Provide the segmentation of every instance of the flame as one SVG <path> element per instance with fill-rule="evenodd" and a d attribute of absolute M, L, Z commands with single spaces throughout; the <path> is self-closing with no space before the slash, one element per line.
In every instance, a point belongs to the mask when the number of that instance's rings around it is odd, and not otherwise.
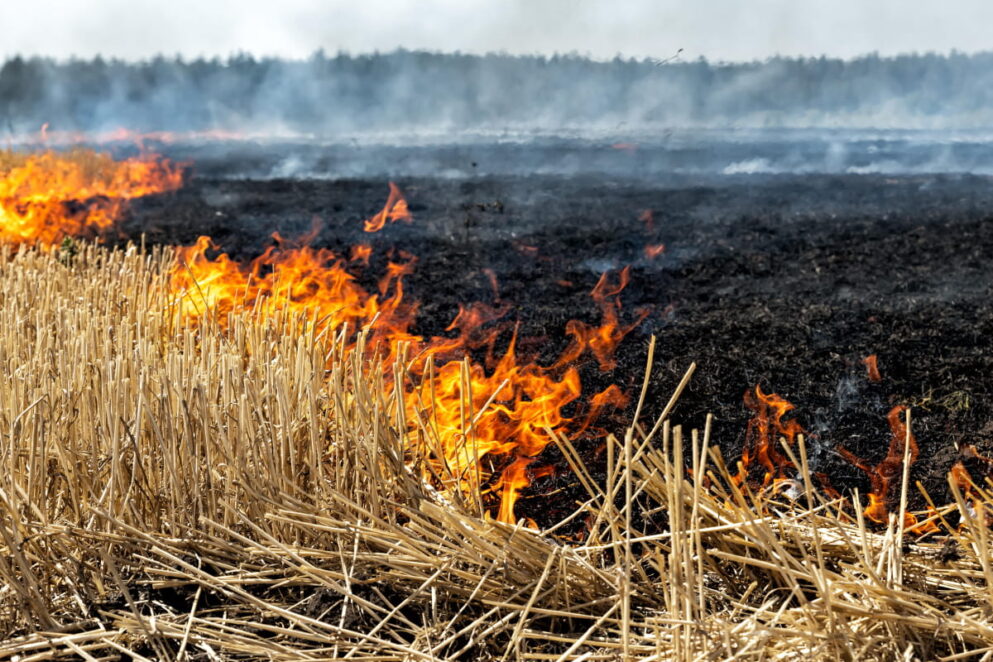
<path fill-rule="evenodd" d="M 962 492 L 966 495 L 970 494 L 972 490 L 972 477 L 964 465 L 964 462 L 960 459 L 951 467 L 950 474 L 951 479 Z"/>
<path fill-rule="evenodd" d="M 194 245 L 177 249 L 177 263 L 171 275 L 171 286 L 182 314 L 194 320 L 210 315 L 223 329 L 231 313 L 246 311 L 262 316 L 284 312 L 305 315 L 327 330 L 351 329 L 354 347 L 356 329 L 368 328 L 370 345 L 389 361 L 399 358 L 403 346 L 419 359 L 406 364 L 411 378 L 404 386 L 404 407 L 411 437 L 421 446 L 410 449 L 426 459 L 425 479 L 453 476 L 443 488 L 471 493 L 485 489 L 499 498 L 496 518 L 513 524 L 515 506 L 521 491 L 531 483 L 528 468 L 552 439 L 547 429 L 574 439 L 587 432 L 606 408 L 626 406 L 626 397 L 613 385 L 580 404 L 583 388 L 575 362 L 588 348 L 602 367 L 612 365 L 611 352 L 634 325 L 619 325 L 620 294 L 630 279 L 625 269 L 614 284 L 605 273 L 591 294 L 602 310 L 604 321 L 599 327 L 569 322 L 575 340 L 559 360 L 547 367 L 518 356 L 516 331 L 503 320 L 511 306 L 464 305 L 446 330 L 456 337 L 424 338 L 410 333 L 418 305 L 404 300 L 403 278 L 413 270 L 415 258 L 389 263 L 376 293 L 359 285 L 345 267 L 365 250 L 355 246 L 348 261 L 325 249 L 316 249 L 274 236 L 275 244 L 247 265 L 219 252 L 208 237 L 201 237 Z M 390 201 L 376 219 L 384 221 L 396 207 L 398 191 L 392 186 Z M 464 355 L 486 353 L 482 363 L 463 359 Z M 499 351 L 499 339 L 509 332 L 511 340 Z"/>
<path fill-rule="evenodd" d="M 651 260 L 657 258 L 665 252 L 666 248 L 664 244 L 656 244 L 652 245 L 646 245 L 644 248 L 644 252 L 645 258 Z"/>
<path fill-rule="evenodd" d="M 617 345 L 636 327 L 641 323 L 648 314 L 649 310 L 642 310 L 631 324 L 621 325 L 619 321 L 619 312 L 621 308 L 619 295 L 628 286 L 630 279 L 630 267 L 625 267 L 620 273 L 616 284 L 611 285 L 609 272 L 603 273 L 597 284 L 591 292 L 591 296 L 600 308 L 603 320 L 599 326 L 595 327 L 578 320 L 571 320 L 566 325 L 566 333 L 573 337 L 570 345 L 562 354 L 556 365 L 561 366 L 573 364 L 587 349 L 595 356 L 602 372 L 616 368 L 616 362 L 613 358 Z"/>
<path fill-rule="evenodd" d="M 498 481 L 499 490 L 507 496 L 501 501 L 498 517 L 498 521 L 509 522 L 514 522 L 514 509 L 520 490 L 528 486 L 530 482 L 526 474 L 527 467 L 534 460 L 526 457 L 519 457 L 503 471 Z"/>
<path fill-rule="evenodd" d="M 372 251 L 372 246 L 368 244 L 359 244 L 351 247 L 349 261 L 353 263 L 357 263 L 363 266 L 368 266 Z"/>
<path fill-rule="evenodd" d="M 400 190 L 393 182 L 389 182 L 389 195 L 386 203 L 380 212 L 364 222 L 364 231 L 371 233 L 380 231 L 388 221 L 392 223 L 401 220 L 409 223 L 412 219 L 407 203 Z"/>
<path fill-rule="evenodd" d="M 246 268 L 223 253 L 211 258 L 210 253 L 218 250 L 209 237 L 201 236 L 193 246 L 177 248 L 178 264 L 171 276 L 171 287 L 185 316 L 195 318 L 210 313 L 223 325 L 229 313 L 251 310 L 264 317 L 283 310 L 292 314 L 316 315 L 324 328 L 337 329 L 347 324 L 352 329 L 370 326 L 374 341 L 383 332 L 403 341 L 412 338 L 406 333 L 417 307 L 404 304 L 402 278 L 411 272 L 413 261 L 388 263 L 386 273 L 379 282 L 379 295 L 368 293 L 345 268 L 345 262 L 330 250 L 294 245 L 274 233 L 275 245 L 269 247 Z"/>
<path fill-rule="evenodd" d="M 918 446 L 914 435 L 910 433 L 904 420 L 905 406 L 900 405 L 891 409 L 887 417 L 891 432 L 891 437 L 887 454 L 879 464 L 872 466 L 843 447 L 836 448 L 840 455 L 867 474 L 870 480 L 871 489 L 868 495 L 868 504 L 863 511 L 864 515 L 873 522 L 883 524 L 887 522 L 892 490 L 902 476 L 904 454 L 907 454 L 908 465 L 913 465 L 919 454 Z M 938 529 L 932 522 L 918 523 L 917 519 L 912 513 L 905 513 L 904 528 L 913 533 L 924 533 Z"/>
<path fill-rule="evenodd" d="M 746 391 L 744 398 L 745 405 L 755 413 L 748 425 L 738 474 L 733 478 L 739 486 L 747 480 L 756 462 L 765 470 L 760 487 L 765 488 L 777 481 L 789 480 L 785 470 L 796 467 L 778 449 L 778 439 L 784 439 L 792 447 L 797 435 L 803 433 L 803 429 L 796 420 L 783 421 L 783 417 L 789 412 L 795 409 L 794 405 L 774 393 L 766 395 L 757 384 L 753 391 Z"/>
<path fill-rule="evenodd" d="M 862 359 L 867 369 L 867 376 L 869 380 L 874 383 L 881 382 L 882 378 L 877 365 L 877 354 L 872 354 Z"/>
<path fill-rule="evenodd" d="M 116 161 L 109 155 L 81 149 L 64 152 L 49 151 L 29 154 L 0 151 L 0 240 L 17 243 L 35 243 L 53 245 L 70 236 L 91 236 L 112 228 L 119 219 L 129 200 L 148 195 L 178 189 L 182 183 L 182 170 L 153 155 Z"/>
<path fill-rule="evenodd" d="M 993 476 L 993 460 L 980 454 L 977 448 L 972 444 L 964 444 L 960 450 L 961 457 L 952 467 L 950 471 L 950 479 L 957 486 L 966 502 L 966 506 L 971 509 L 973 518 L 980 519 L 988 526 L 993 524 L 993 516 L 982 496 L 977 489 L 977 482 L 984 482 Z M 974 481 L 973 477 L 966 465 L 967 459 L 975 469 L 979 469 L 982 475 L 979 481 Z"/>

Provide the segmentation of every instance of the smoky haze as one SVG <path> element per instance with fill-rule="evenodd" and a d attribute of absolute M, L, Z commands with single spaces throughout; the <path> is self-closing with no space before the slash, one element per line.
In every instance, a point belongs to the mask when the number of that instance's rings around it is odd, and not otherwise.
<path fill-rule="evenodd" d="M 9 58 L 0 69 L 0 129 L 11 139 L 37 132 L 43 122 L 54 131 L 100 132 L 124 128 L 139 131 L 231 131 L 255 134 L 332 137 L 382 133 L 450 135 L 474 131 L 589 132 L 639 134 L 682 128 L 856 128 L 952 130 L 993 128 L 993 54 L 910 55 L 887 58 L 873 55 L 850 60 L 819 58 L 773 58 L 762 62 L 731 64 L 623 59 L 596 61 L 577 56 L 530 56 L 446 54 L 399 50 L 390 53 L 354 56 L 319 52 L 302 61 L 242 55 L 227 59 L 156 58 L 139 62 L 101 59 L 60 61 L 43 58 Z"/>
<path fill-rule="evenodd" d="M 941 3 L 918 0 L 693 0 L 418 0 L 412 3 L 393 0 L 173 0 L 162 2 L 123 0 L 5 0 L 0 3 L 0 57 L 24 56 L 150 58 L 159 53 L 182 55 L 187 58 L 225 56 L 237 52 L 302 59 L 320 48 L 365 53 L 402 48 L 450 52 L 533 54 L 577 53 L 607 60 L 615 56 L 666 57 L 681 47 L 691 61 L 702 56 L 711 61 L 749 61 L 779 55 L 851 58 L 873 52 L 888 55 L 912 52 L 974 52 L 990 48 L 989 26 L 993 24 L 993 5 L 986 0 L 947 0 Z"/>

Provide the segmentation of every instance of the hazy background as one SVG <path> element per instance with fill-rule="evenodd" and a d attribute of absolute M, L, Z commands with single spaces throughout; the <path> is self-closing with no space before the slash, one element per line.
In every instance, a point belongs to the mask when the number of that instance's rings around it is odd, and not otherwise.
<path fill-rule="evenodd" d="M 238 52 L 304 58 L 319 48 L 365 53 L 403 48 L 480 53 L 500 51 L 517 54 L 579 53 L 602 59 L 616 56 L 667 57 L 683 47 L 683 58 L 736 61 L 758 59 L 777 54 L 850 58 L 872 52 L 888 55 L 913 52 L 980 51 L 992 47 L 993 4 L 986 0 L 954 0 L 942 2 L 911 0 L 363 0 L 0 0 L 0 59 L 14 55 L 146 58 L 156 55 L 225 56 Z"/>
<path fill-rule="evenodd" d="M 199 164 L 220 153 L 222 164 L 237 141 L 252 175 L 451 173 L 458 176 L 515 172 L 751 175 L 806 172 L 857 173 L 993 172 L 993 1 L 957 0 L 942 3 L 901 0 L 423 0 L 404 2 L 393 0 L 0 0 L 0 142 L 121 141 L 121 132 L 169 133 L 169 142 L 199 143 L 225 137 L 225 149 L 191 154 Z"/>

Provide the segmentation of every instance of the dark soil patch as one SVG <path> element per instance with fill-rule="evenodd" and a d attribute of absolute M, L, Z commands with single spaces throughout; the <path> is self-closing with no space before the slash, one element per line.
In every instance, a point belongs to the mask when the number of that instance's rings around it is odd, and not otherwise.
<path fill-rule="evenodd" d="M 485 269 L 496 273 L 501 300 L 512 302 L 526 350 L 549 362 L 568 342 L 563 330 L 568 319 L 600 320 L 589 294 L 602 272 L 631 265 L 632 282 L 622 295 L 626 315 L 645 305 L 655 312 L 621 344 L 617 369 L 601 374 L 593 362 L 583 367 L 584 384 L 591 393 L 613 382 L 635 395 L 641 379 L 649 334 L 658 335 L 658 361 L 651 383 L 648 416 L 658 413 L 691 360 L 700 368 L 673 416 L 686 426 L 702 427 L 707 412 L 716 415 L 715 435 L 730 462 L 737 459 L 750 413 L 742 404 L 742 393 L 758 384 L 798 405 L 794 415 L 809 433 L 813 469 L 828 473 L 835 487 L 869 489 L 867 478 L 833 452 L 839 444 L 874 463 L 885 455 L 890 436 L 885 414 L 896 404 L 911 404 L 921 455 L 912 472 L 940 502 L 946 499 L 945 474 L 957 456 L 956 442 L 976 443 L 982 452 L 993 450 L 993 353 L 988 351 L 992 329 L 993 181 L 979 176 L 802 176 L 722 178 L 701 184 L 530 176 L 471 179 L 399 179 L 415 218 L 413 225 L 394 224 L 374 236 L 362 232 L 361 221 L 380 209 L 387 195 L 386 181 L 234 180 L 195 178 L 178 193 L 137 201 L 124 228 L 130 237 L 145 232 L 152 243 L 187 244 L 206 233 L 237 258 L 258 255 L 273 230 L 289 237 L 306 231 L 315 215 L 325 224 L 316 243 L 346 254 L 352 244 L 372 243 L 376 257 L 358 277 L 372 286 L 393 246 L 418 256 L 416 271 L 407 282 L 410 296 L 422 302 L 416 332 L 440 335 L 463 303 L 495 300 Z M 518 513 L 551 522 L 582 495 L 576 487 L 551 500 L 522 500 Z M 861 359 L 877 353 L 883 381 L 871 384 Z M 537 481 L 534 492 L 576 484 L 566 474 Z M 662 243 L 667 251 L 656 259 L 645 258 L 643 247 Z M 628 411 L 602 424 L 620 429 Z M 651 226 L 639 218 L 645 209 L 654 212 Z"/>

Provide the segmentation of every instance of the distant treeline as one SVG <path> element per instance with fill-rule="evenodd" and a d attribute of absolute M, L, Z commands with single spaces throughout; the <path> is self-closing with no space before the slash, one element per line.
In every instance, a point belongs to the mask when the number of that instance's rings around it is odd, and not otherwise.
<path fill-rule="evenodd" d="M 644 127 L 701 127 L 826 126 L 916 128 L 993 128 L 993 53 L 884 57 L 868 56 L 848 61 L 823 58 L 776 58 L 761 62 L 737 64 L 620 59 L 596 62 L 579 56 L 529 56 L 445 54 L 399 50 L 388 54 L 329 56 L 320 51 L 308 59 L 295 61 L 239 55 L 226 59 L 155 58 L 149 61 L 10 59 L 0 69 L 0 135 L 36 131 L 46 121 L 54 130 L 95 131 L 122 128 L 146 131 L 230 130 L 329 134 L 370 131 L 593 128 L 632 132 Z"/>

